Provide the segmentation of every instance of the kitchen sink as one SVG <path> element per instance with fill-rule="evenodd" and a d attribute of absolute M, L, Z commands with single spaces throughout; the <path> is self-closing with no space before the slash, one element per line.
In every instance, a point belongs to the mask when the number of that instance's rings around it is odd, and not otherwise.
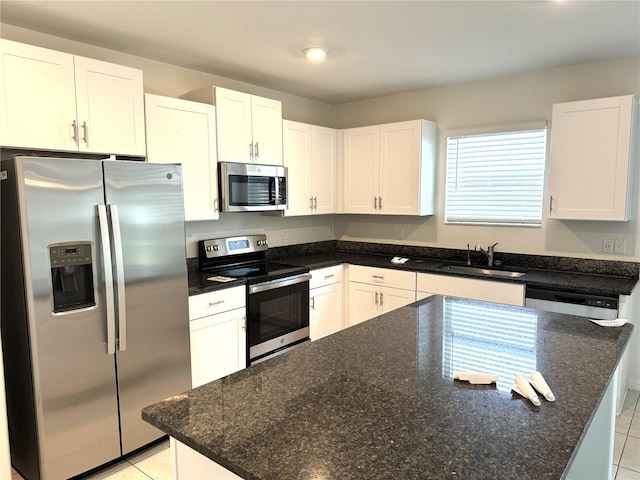
<path fill-rule="evenodd" d="M 440 271 L 446 271 L 454 273 L 467 273 L 497 277 L 517 278 L 525 275 L 525 272 L 519 272 L 486 268 L 468 266 L 452 265 L 444 265 L 438 268 Z"/>

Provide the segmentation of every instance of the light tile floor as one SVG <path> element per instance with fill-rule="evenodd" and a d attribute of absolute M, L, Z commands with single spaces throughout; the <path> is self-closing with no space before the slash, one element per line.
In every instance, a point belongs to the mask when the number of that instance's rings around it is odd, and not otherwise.
<path fill-rule="evenodd" d="M 155 445 L 123 461 L 106 468 L 86 478 L 86 480 L 173 480 L 172 465 L 168 439 Z M 12 470 L 12 480 L 22 480 L 22 477 L 16 472 Z"/>
<path fill-rule="evenodd" d="M 614 460 L 613 470 L 615 480 L 640 480 L 640 392 L 633 390 L 629 390 L 624 402 L 621 414 L 616 418 L 614 448 Z"/>
<path fill-rule="evenodd" d="M 629 390 L 625 399 L 621 415 L 616 418 L 614 449 L 614 459 L 613 472 L 615 480 L 640 480 L 640 391 Z M 169 444 L 167 440 L 119 463 L 103 470 L 87 478 L 87 480 L 172 480 L 172 470 Z M 14 470 L 12 480 L 23 480 Z"/>

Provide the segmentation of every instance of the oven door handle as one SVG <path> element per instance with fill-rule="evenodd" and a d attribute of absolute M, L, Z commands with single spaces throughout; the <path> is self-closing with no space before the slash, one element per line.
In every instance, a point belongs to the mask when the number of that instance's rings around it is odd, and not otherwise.
<path fill-rule="evenodd" d="M 312 278 L 312 275 L 308 273 L 294 276 L 261 283 L 253 285 L 249 287 L 249 294 L 254 294 L 275 289 L 293 285 L 301 283 L 308 281 Z"/>

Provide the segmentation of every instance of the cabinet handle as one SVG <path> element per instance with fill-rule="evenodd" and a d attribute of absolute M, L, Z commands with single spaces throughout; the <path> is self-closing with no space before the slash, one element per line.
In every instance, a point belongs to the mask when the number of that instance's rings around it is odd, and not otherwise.
<path fill-rule="evenodd" d="M 380 305 L 382 306 L 384 303 L 383 297 L 383 293 L 380 293 Z"/>
<path fill-rule="evenodd" d="M 379 199 L 378 206 L 379 204 L 379 209 L 382 209 L 383 207 L 382 197 L 378 197 Z"/>
<path fill-rule="evenodd" d="M 333 277 L 336 275 L 334 274 L 329 274 L 331 275 L 326 275 L 325 274 L 324 279 L 328 279 Z"/>
<path fill-rule="evenodd" d="M 82 126 L 84 134 L 83 140 L 87 146 L 89 145 L 88 136 L 88 126 L 86 122 L 83 122 Z"/>
<path fill-rule="evenodd" d="M 380 280 L 383 280 L 384 278 L 384 276 L 378 275 L 372 275 L 372 278 Z"/>
<path fill-rule="evenodd" d="M 259 143 L 257 142 L 255 142 L 255 158 L 258 159 L 259 155 Z"/>
<path fill-rule="evenodd" d="M 379 301 L 378 299 L 379 293 L 377 292 L 375 292 L 375 305 L 378 305 Z"/>
<path fill-rule="evenodd" d="M 72 138 L 76 144 L 79 144 L 78 130 L 78 126 L 76 120 L 73 120 L 72 122 L 73 134 Z"/>
<path fill-rule="evenodd" d="M 374 209 L 377 209 L 378 208 L 377 203 L 377 197 L 374 196 Z"/>
<path fill-rule="evenodd" d="M 317 209 L 317 197 L 314 197 L 314 208 Z"/>
<path fill-rule="evenodd" d="M 242 322 L 241 326 L 242 330 L 246 330 L 246 316 L 243 316 L 242 318 Z"/>
<path fill-rule="evenodd" d="M 209 302 L 209 306 L 212 307 L 219 305 L 225 302 L 225 300 L 218 300 L 220 301 L 213 302 Z"/>
<path fill-rule="evenodd" d="M 218 212 L 218 199 L 216 198 L 213 203 L 213 208 L 214 212 Z"/>
<path fill-rule="evenodd" d="M 554 196 L 550 195 L 550 200 L 549 213 L 552 213 L 553 199 L 553 197 Z"/>
<path fill-rule="evenodd" d="M 310 197 L 310 208 L 312 209 L 314 208 L 313 197 Z"/>
<path fill-rule="evenodd" d="M 311 309 L 315 310 L 315 297 L 311 297 L 310 300 L 311 303 L 310 306 Z"/>
<path fill-rule="evenodd" d="M 253 142 L 251 142 L 250 145 L 250 158 L 252 161 L 254 157 L 253 150 Z"/>

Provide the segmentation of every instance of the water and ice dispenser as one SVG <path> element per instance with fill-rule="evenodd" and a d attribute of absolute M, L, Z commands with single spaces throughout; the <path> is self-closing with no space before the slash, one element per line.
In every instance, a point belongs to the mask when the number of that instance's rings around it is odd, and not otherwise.
<path fill-rule="evenodd" d="M 48 245 L 51 269 L 53 296 L 53 313 L 60 313 L 95 306 L 95 295 L 93 279 L 93 271 L 91 242 L 84 242 L 74 243 L 67 242 L 63 243 Z"/>

